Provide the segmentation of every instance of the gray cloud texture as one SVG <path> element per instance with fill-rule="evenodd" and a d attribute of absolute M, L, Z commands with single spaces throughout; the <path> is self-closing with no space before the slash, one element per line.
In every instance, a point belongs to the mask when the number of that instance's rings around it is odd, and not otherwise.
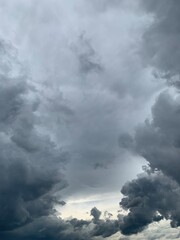
<path fill-rule="evenodd" d="M 68 186 L 63 173 L 65 169 L 64 164 L 69 156 L 64 149 L 67 140 L 68 145 L 72 145 L 68 138 L 61 144 L 61 140 L 65 134 L 63 130 L 66 124 L 71 124 L 71 120 L 74 115 L 73 104 L 70 108 L 58 88 L 57 80 L 54 73 L 47 76 L 54 79 L 51 87 L 46 77 L 44 82 L 39 81 L 34 83 L 33 74 L 38 78 L 36 71 L 32 72 L 32 77 L 19 60 L 22 56 L 18 55 L 18 51 L 14 48 L 10 42 L 1 40 L 0 49 L 1 58 L 0 67 L 0 77 L 1 81 L 0 96 L 0 141 L 1 151 L 0 162 L 1 166 L 0 175 L 0 238 L 6 239 L 90 239 L 94 236 L 109 236 L 118 231 L 118 222 L 107 220 L 105 221 L 98 219 L 88 222 L 75 219 L 70 221 L 65 221 L 57 217 L 58 213 L 55 209 L 55 205 L 62 203 L 60 195 L 62 189 Z M 94 126 L 100 125 L 102 118 L 94 116 L 105 103 L 97 95 L 98 105 L 97 109 L 95 101 L 91 103 L 91 98 L 87 98 L 87 104 L 78 106 L 74 121 L 82 120 L 79 125 L 75 126 L 79 131 L 82 127 L 82 139 L 86 136 L 88 137 L 76 146 L 73 139 L 73 145 L 72 154 L 81 154 L 84 162 L 88 164 L 89 159 L 94 159 L 92 170 L 99 161 L 101 166 L 112 160 L 112 152 L 107 157 L 104 151 L 108 143 L 104 142 L 101 149 L 96 148 L 93 142 L 89 145 L 90 139 L 102 138 L 101 134 L 104 129 L 104 125 L 100 130 L 98 134 L 93 136 L 91 132 L 94 128 L 92 122 L 91 131 L 85 132 L 89 119 L 88 112 L 92 112 Z M 70 73 L 72 74 L 79 71 L 83 77 L 94 72 L 100 74 L 102 70 L 100 63 L 89 41 L 83 38 L 77 37 L 77 43 L 73 43 L 69 50 L 76 60 L 73 64 L 78 68 Z M 40 55 L 39 68 L 44 57 L 44 47 Z M 7 2 L 1 5 L 8 11 L 9 7 Z M 84 119 L 77 117 L 80 113 L 84 113 Z M 109 116 L 107 122 L 107 124 L 105 119 L 105 126 L 111 123 Z M 49 65 L 49 61 L 43 63 L 45 67 Z M 76 100 L 76 104 L 80 104 L 81 98 Z M 47 74 L 51 73 L 51 65 L 48 69 Z M 102 114 L 106 117 L 106 111 L 102 110 Z M 92 87 L 92 93 L 97 92 Z M 36 52 L 38 45 L 33 48 Z M 25 50 L 19 49 L 20 54 Z M 54 51 L 50 54 L 57 56 Z M 55 61 L 53 58 L 53 63 L 56 69 Z M 76 135 L 80 141 L 81 136 Z M 77 48 L 80 44 L 83 48 Z M 79 165 L 83 165 L 80 160 Z M 69 73 L 66 68 L 65 72 Z M 108 160 L 104 159 L 105 155 Z M 44 78 L 44 74 L 40 77 Z M 81 146 L 84 141 L 84 146 Z"/>
<path fill-rule="evenodd" d="M 173 59 L 165 60 L 164 45 L 170 53 L 171 48 L 162 36 L 166 34 L 166 29 L 160 31 L 166 18 L 161 18 L 161 11 L 157 9 L 157 3 L 152 1 L 153 5 L 142 2 L 150 14 L 153 10 L 157 17 L 157 21 L 144 35 L 143 54 L 148 66 L 144 68 L 139 53 L 144 31 L 150 23 L 151 17 L 142 11 L 137 4 L 130 1 L 85 1 L 81 0 L 73 1 L 59 1 L 55 0 L 39 2 L 32 0 L 24 1 L 20 0 L 8 1 L 0 0 L 1 27 L 0 32 L 3 40 L 0 41 L 0 146 L 2 150 L 0 154 L 0 206 L 1 210 L 0 221 L 0 238 L 5 239 L 42 239 L 47 240 L 62 239 L 92 239 L 96 237 L 108 237 L 117 232 L 119 226 L 124 234 L 134 233 L 143 229 L 147 224 L 161 219 L 159 215 L 172 221 L 172 226 L 177 226 L 179 222 L 179 215 L 165 202 L 162 209 L 158 203 L 151 208 L 148 204 L 165 194 L 166 199 L 175 204 L 173 197 L 168 197 L 173 188 L 174 196 L 179 197 L 178 154 L 179 136 L 177 131 L 179 124 L 179 110 L 178 99 L 173 98 L 166 92 L 160 95 L 152 111 L 153 119 L 138 128 L 134 136 L 126 134 L 119 138 L 120 146 L 131 150 L 131 154 L 125 153 L 118 145 L 118 136 L 126 130 L 132 133 L 134 126 L 144 119 L 156 94 L 162 87 L 162 81 L 155 81 L 157 76 L 151 74 L 152 66 L 157 68 L 160 72 L 160 76 L 166 77 L 177 86 L 178 66 L 170 63 L 178 59 L 178 50 Z M 124 186 L 122 191 L 127 197 L 120 204 L 126 209 L 130 209 L 129 215 L 122 219 L 120 215 L 118 220 L 100 220 L 101 212 L 95 208 L 90 211 L 94 219 L 87 221 L 75 219 L 66 221 L 60 218 L 55 208 L 57 204 L 63 205 L 62 192 L 67 199 L 72 195 L 85 195 L 104 192 L 115 191 L 121 186 L 123 181 L 135 175 L 139 166 L 126 158 L 127 156 L 133 158 L 134 153 L 143 157 L 149 162 L 151 167 L 150 172 L 157 168 L 161 170 L 161 174 L 150 173 Z M 128 167 L 131 163 L 135 169 L 132 174 L 124 173 L 124 167 Z M 148 201 L 144 196 L 146 192 L 146 186 L 152 187 Z M 148 215 L 139 214 L 143 204 Z M 165 193 L 158 192 L 160 187 L 168 189 Z M 175 17 L 167 8 L 168 17 Z M 141 186 L 137 193 L 133 185 Z M 157 193 L 157 198 L 153 194 L 154 189 Z M 171 160 L 176 167 L 171 166 Z M 152 41 L 147 37 L 152 36 Z M 155 182 L 156 188 L 152 189 Z M 167 116 L 167 110 L 171 113 Z M 180 208 L 177 203 L 176 209 Z M 155 41 L 159 46 L 154 45 Z M 152 31 L 156 32 L 153 36 Z"/>
<path fill-rule="evenodd" d="M 123 217 L 120 226 L 121 232 L 127 235 L 140 232 L 152 222 L 161 220 L 163 218 L 171 220 L 171 225 L 173 228 L 180 226 L 180 216 L 179 195 L 180 183 L 179 172 L 180 168 L 179 159 L 179 140 L 180 136 L 179 127 L 180 108 L 178 91 L 179 87 L 179 78 L 180 74 L 179 61 L 179 36 L 180 32 L 178 27 L 180 10 L 178 1 L 142 1 L 143 5 L 148 12 L 154 15 L 154 22 L 147 32 L 145 32 L 142 52 L 146 63 L 152 65 L 159 76 L 164 78 L 176 88 L 166 90 L 159 95 L 152 109 L 152 114 L 151 119 L 147 119 L 144 124 L 137 126 L 134 136 L 127 134 L 120 135 L 119 142 L 120 146 L 146 159 L 149 164 L 149 169 L 145 168 L 146 175 L 140 176 L 135 180 L 124 185 L 121 191 L 125 196 L 120 203 L 122 207 L 129 210 L 127 216 Z"/>
<path fill-rule="evenodd" d="M 34 93 L 26 81 L 25 74 L 22 79 L 21 65 L 19 68 L 19 72 L 15 78 L 11 69 L 14 64 L 18 64 L 18 56 L 12 57 L 15 50 L 11 45 L 1 41 L 2 50 L 1 55 L 4 62 L 1 68 L 1 120 L 0 139 L 1 153 L 0 157 L 1 161 L 0 176 L 0 237 L 7 240 L 14 239 L 64 239 L 93 239 L 94 236 L 110 236 L 118 231 L 118 221 L 102 220 L 99 219 L 101 213 L 97 208 L 91 209 L 92 221 L 87 221 L 74 219 L 66 221 L 59 218 L 54 206 L 57 204 L 64 205 L 64 201 L 59 201 L 60 197 L 59 192 L 68 185 L 61 171 L 66 160 L 66 154 L 47 136 L 38 131 L 38 124 L 40 124 L 40 120 L 38 116 L 38 105 L 34 103 L 38 100 L 37 99 L 31 100 Z"/>
<path fill-rule="evenodd" d="M 65 160 L 65 156 L 48 137 L 38 132 L 36 122 L 36 116 L 37 108 L 35 102 L 30 100 L 30 88 L 27 83 L 23 71 L 18 63 L 18 57 L 14 56 L 15 51 L 11 44 L 1 41 L 1 58 L 4 63 L 0 65 L 1 77 L 1 90 L 0 138 L 1 152 L 0 157 L 1 161 L 0 176 L 0 180 L 1 184 L 0 189 L 0 230 L 1 234 L 6 231 L 11 231 L 28 223 L 30 223 L 39 218 L 53 213 L 53 206 L 56 201 L 57 193 L 67 185 L 63 175 L 59 171 Z M 14 75 L 13 70 L 13 65 L 19 65 L 19 72 Z"/>
<path fill-rule="evenodd" d="M 180 33 L 180 28 L 178 23 L 179 21 L 179 10 L 180 6 L 178 1 L 174 0 L 169 2 L 168 0 L 162 1 L 164 0 L 156 1 L 142 1 L 142 4 L 147 11 L 154 16 L 154 22 L 147 32 L 145 33 L 144 38 L 144 45 L 143 49 L 144 61 L 153 66 L 157 69 L 160 75 L 161 76 L 167 79 L 170 83 L 176 85 L 179 89 L 179 77 L 180 69 L 179 65 L 180 53 L 179 47 Z"/>
<path fill-rule="evenodd" d="M 148 68 L 143 68 L 138 53 L 139 46 L 144 29 L 149 22 L 149 16 L 137 14 L 138 8 L 130 1 L 95 1 L 91 2 L 79 0 L 75 3 L 71 1 L 46 0 L 42 3 L 32 0 L 28 1 L 16 0 L 11 3 L 7 1 L 1 1 L 1 7 L 2 25 L 1 32 L 4 38 L 8 38 L 16 45 L 19 50 L 20 57 L 28 67 L 31 77 L 28 81 L 36 87 L 36 94 L 40 102 L 38 109 L 38 115 L 42 117 L 38 127 L 40 132 L 44 132 L 54 140 L 58 146 L 69 150 L 68 152 L 72 155 L 71 162 L 66 165 L 66 176 L 70 186 L 65 191 L 67 196 L 74 194 L 84 195 L 102 191 L 108 192 L 110 188 L 114 191 L 119 189 L 119 183 L 130 176 L 124 174 L 123 167 L 128 168 L 128 162 L 118 146 L 118 135 L 125 129 L 132 129 L 143 117 L 156 93 L 162 86 L 154 78 Z M 140 169 L 140 164 L 132 163 L 132 158 L 130 161 L 136 169 Z M 117 167 L 122 172 L 117 172 Z"/>

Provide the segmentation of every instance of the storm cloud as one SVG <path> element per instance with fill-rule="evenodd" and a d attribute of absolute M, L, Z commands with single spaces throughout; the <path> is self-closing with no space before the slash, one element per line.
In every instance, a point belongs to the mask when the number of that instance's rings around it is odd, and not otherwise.
<path fill-rule="evenodd" d="M 140 1 L 144 7 L 146 11 L 154 17 L 153 24 L 144 35 L 144 42 L 142 52 L 143 56 L 143 60 L 148 64 L 152 65 L 156 70 L 160 77 L 165 78 L 171 84 L 175 85 L 179 88 L 180 85 L 179 80 L 180 68 L 179 64 L 180 56 L 179 42 L 180 38 L 180 28 L 179 24 L 180 8 L 180 3 L 175 0 L 171 1 L 165 0 L 155 1 Z"/>
<path fill-rule="evenodd" d="M 134 138 L 127 134 L 120 137 L 119 142 L 121 147 L 126 148 L 134 153 L 139 155 L 146 159 L 149 164 L 149 168 L 145 168 L 145 171 L 150 175 L 147 177 L 141 177 L 124 186 L 121 191 L 128 198 L 123 198 L 120 204 L 123 207 L 130 210 L 130 213 L 125 217 L 121 226 L 122 232 L 127 234 L 136 233 L 143 230 L 145 226 L 156 220 L 155 219 L 157 212 L 161 213 L 161 217 L 172 220 L 171 225 L 172 227 L 176 227 L 180 225 L 179 218 L 180 216 L 178 203 L 179 195 L 179 186 L 180 182 L 179 173 L 179 140 L 180 134 L 178 130 L 179 128 L 179 111 L 180 107 L 179 102 L 179 96 L 175 97 L 171 96 L 167 91 L 162 93 L 161 93 L 152 109 L 152 120 L 146 120 L 144 124 L 137 127 Z M 168 186 L 157 186 L 167 182 Z M 160 204 L 157 208 L 156 204 Z M 157 198 L 153 199 L 155 195 Z M 161 175 L 158 171 L 162 172 Z M 156 177 L 154 179 L 154 173 Z M 174 187 L 172 181 L 174 181 Z M 174 193 L 177 193 L 176 197 Z"/>
<path fill-rule="evenodd" d="M 138 177 L 138 179 L 124 185 L 121 191 L 127 197 L 123 198 L 120 203 L 122 207 L 126 210 L 130 210 L 127 216 L 123 217 L 122 222 L 120 220 L 120 228 L 122 233 L 126 235 L 135 234 L 145 229 L 147 225 L 153 222 L 158 222 L 164 218 L 167 220 L 171 220 L 171 226 L 175 227 L 179 226 L 180 222 L 179 202 L 178 200 L 180 196 L 180 189 L 178 184 L 169 178 L 160 173 L 153 173 Z"/>
<path fill-rule="evenodd" d="M 173 88 L 162 92 L 165 87 L 164 78 L 172 85 L 179 89 L 178 50 L 178 25 L 174 23 L 178 17 L 178 11 L 175 6 L 175 2 L 154 2 L 119 0 L 70 1 L 46 0 L 42 2 L 33 0 L 16 0 L 12 1 L 0 0 L 0 138 L 0 237 L 5 240 L 24 239 L 64 240 L 103 239 L 115 234 L 120 229 L 126 235 L 139 232 L 152 222 L 164 219 L 170 220 L 173 228 L 179 225 L 179 204 L 174 200 L 179 198 L 179 189 L 180 179 L 178 174 L 179 168 L 178 160 L 180 139 L 178 131 L 179 127 L 179 95 Z M 118 209 L 113 208 L 112 218 L 103 218 L 103 210 L 98 210 L 96 205 L 101 202 L 105 210 L 112 212 L 105 203 L 110 202 L 112 209 L 113 197 L 118 194 L 121 187 L 128 179 L 132 179 L 140 170 L 141 164 L 146 161 L 149 163 L 149 168 L 135 180 L 124 185 L 122 192 L 125 196 L 120 203 L 123 208 L 130 211 L 127 216 L 118 215 L 118 219 L 113 219 Z M 83 212 L 90 211 L 92 219 L 79 220 L 79 215 L 73 217 L 75 210 L 68 213 L 71 217 L 65 220 L 61 215 L 61 209 L 67 209 L 70 204 L 76 207 L 80 205 Z M 140 124 L 149 113 L 153 102 L 152 116 L 144 124 Z M 87 210 L 82 207 L 85 201 L 88 206 Z M 174 55 L 169 54 L 177 47 Z M 96 207 L 90 208 L 90 204 Z M 102 199 L 106 195 L 107 199 Z"/>
<path fill-rule="evenodd" d="M 18 60 L 18 56 L 14 55 L 16 52 L 12 45 L 1 40 L 1 58 L 4 63 L 0 65 L 1 77 L 1 90 L 0 137 L 0 144 L 1 148 L 0 159 L 0 180 L 1 184 L 0 189 L 0 233 L 13 230 L 26 224 L 34 221 L 38 218 L 52 214 L 54 212 L 53 207 L 56 202 L 57 204 L 56 195 L 59 190 L 63 189 L 67 184 L 64 177 L 60 172 L 66 158 L 64 153 L 59 150 L 49 137 L 44 135 L 37 130 L 37 124 L 38 120 L 36 115 L 38 106 L 37 99 L 31 100 L 31 88 L 27 83 L 25 74 Z M 16 65 L 19 67 L 19 72 L 15 76 L 13 66 Z"/>
<path fill-rule="evenodd" d="M 144 123 L 137 126 L 134 135 L 126 133 L 120 136 L 119 141 L 120 147 L 126 149 L 136 155 L 141 156 L 147 160 L 149 167 L 144 168 L 146 173 L 140 175 L 137 179 L 125 184 L 121 191 L 125 196 L 120 203 L 123 208 L 130 211 L 127 216 L 123 217 L 120 226 L 122 233 L 128 235 L 142 231 L 151 223 L 155 221 L 159 221 L 164 218 L 171 220 L 171 226 L 174 228 L 180 226 L 179 197 L 180 178 L 179 177 L 180 166 L 179 161 L 179 141 L 180 137 L 179 126 L 180 109 L 179 98 L 179 78 L 180 74 L 179 61 L 179 23 L 179 16 L 180 10 L 178 1 L 150 1 L 148 2 L 142 1 L 143 6 L 154 18 L 152 25 L 144 34 L 144 41 L 142 51 L 143 60 L 149 65 L 153 66 L 157 79 L 165 78 L 169 84 L 176 88 L 168 88 L 159 94 L 152 108 L 151 114 L 151 118 L 147 119 Z"/>
<path fill-rule="evenodd" d="M 53 239 L 68 239 L 93 239 L 94 236 L 101 236 L 105 237 L 110 236 L 118 231 L 118 224 L 117 220 L 112 221 L 108 220 L 99 220 L 101 213 L 96 207 L 90 211 L 93 219 L 88 221 L 75 219 L 66 221 L 58 217 L 58 213 L 54 206 L 58 205 L 63 205 L 66 203 L 61 200 L 60 193 L 63 188 L 67 187 L 67 183 L 64 176 L 61 172 L 67 159 L 67 154 L 58 148 L 56 144 L 49 137 L 38 130 L 38 125 L 40 125 L 40 120 L 38 116 L 38 108 L 41 104 L 37 98 L 33 95 L 36 91 L 27 82 L 20 65 L 19 66 L 19 72 L 15 77 L 11 69 L 14 64 L 18 64 L 18 56 L 11 57 L 15 50 L 11 44 L 7 43 L 2 40 L 1 45 L 2 49 L 1 56 L 4 61 L 1 67 L 1 120 L 0 147 L 1 145 L 0 164 L 0 180 L 1 184 L 0 189 L 0 237 L 4 239 Z"/>

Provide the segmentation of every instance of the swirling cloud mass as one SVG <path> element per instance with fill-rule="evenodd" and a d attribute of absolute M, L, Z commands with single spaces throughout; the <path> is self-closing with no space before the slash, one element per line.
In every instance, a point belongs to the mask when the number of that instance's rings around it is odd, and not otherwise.
<path fill-rule="evenodd" d="M 92 0 L 63 1 L 53 0 L 38 1 L 32 0 L 0 0 L 0 150 L 0 240 L 72 240 L 131 239 L 178 239 L 180 222 L 180 166 L 179 162 L 180 146 L 180 98 L 179 94 L 180 84 L 180 29 L 179 25 L 180 5 L 177 0 L 136 0 Z M 165 225 L 170 222 L 170 226 Z"/>

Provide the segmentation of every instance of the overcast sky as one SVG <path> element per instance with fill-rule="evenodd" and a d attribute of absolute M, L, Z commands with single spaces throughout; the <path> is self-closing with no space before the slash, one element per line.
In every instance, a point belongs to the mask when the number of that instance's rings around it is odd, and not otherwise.
<path fill-rule="evenodd" d="M 63 0 L 0 0 L 0 172 L 0 235 L 3 240 L 59 240 L 127 239 L 178 239 L 180 220 L 180 179 L 179 175 L 180 133 L 180 105 L 179 100 L 180 78 L 180 29 L 179 25 L 180 5 L 176 0 Z"/>

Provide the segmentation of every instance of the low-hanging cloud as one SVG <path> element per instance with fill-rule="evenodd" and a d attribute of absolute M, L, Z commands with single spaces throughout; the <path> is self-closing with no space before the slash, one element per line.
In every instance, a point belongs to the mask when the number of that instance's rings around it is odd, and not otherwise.
<path fill-rule="evenodd" d="M 15 51 L 12 45 L 1 40 L 1 58 L 4 63 L 0 65 L 1 79 L 0 83 L 1 87 L 1 94 L 0 133 L 0 144 L 1 148 L 0 159 L 0 183 L 0 235 L 8 231 L 10 232 L 27 224 L 36 221 L 36 219 L 47 216 L 55 212 L 54 207 L 58 192 L 67 185 L 66 181 L 63 175 L 60 171 L 65 161 L 65 156 L 48 137 L 38 131 L 36 122 L 37 104 L 35 104 L 35 100 L 31 100 L 30 96 L 31 88 L 27 85 L 26 77 L 21 70 L 21 67 L 18 63 L 18 57 L 13 56 Z M 19 66 L 19 72 L 15 77 L 13 66 L 16 65 L 16 71 L 18 70 L 17 66 Z"/>
<path fill-rule="evenodd" d="M 119 220 L 101 220 L 99 210 L 92 209 L 94 217 L 92 221 L 80 221 L 76 219 L 65 221 L 59 218 L 54 206 L 57 204 L 62 205 L 61 192 L 67 185 L 63 172 L 65 163 L 73 154 L 73 160 L 66 169 L 66 176 L 71 186 L 65 195 L 78 194 L 86 195 L 86 191 L 92 193 L 114 190 L 116 179 L 126 175 L 122 169 L 122 174 L 114 174 L 115 169 L 124 163 L 124 156 L 117 144 L 118 133 L 126 129 L 132 129 L 137 122 L 144 117 L 144 106 L 151 101 L 155 92 L 159 89 L 159 85 L 153 82 L 148 69 L 143 69 L 137 51 L 143 31 L 149 18 L 144 15 L 137 14 L 138 9 L 128 1 L 95 1 L 89 3 L 79 0 L 75 4 L 71 1 L 46 0 L 41 3 L 33 0 L 29 1 L 14 0 L 12 4 L 8 1 L 1 0 L 0 9 L 3 20 L 0 32 L 18 46 L 21 56 L 30 64 L 32 79 L 22 67 L 17 58 L 17 52 L 11 45 L 1 41 L 0 53 L 2 57 L 0 61 L 1 80 L 0 99 L 0 142 L 2 150 L 1 170 L 2 194 L 0 201 L 2 208 L 2 214 L 0 218 L 0 234 L 2 239 L 68 239 L 90 239 L 96 236 L 108 237 L 116 232 L 119 227 Z M 136 151 L 134 140 L 131 136 L 124 135 L 123 144 Z"/>
<path fill-rule="evenodd" d="M 168 91 L 161 93 L 152 109 L 152 120 L 146 120 L 144 124 L 137 127 L 134 138 L 127 134 L 122 135 L 119 140 L 120 146 L 128 149 L 134 153 L 143 157 L 148 161 L 150 169 L 145 170 L 151 174 L 147 177 L 141 177 L 124 186 L 122 189 L 122 193 L 128 197 L 121 201 L 121 206 L 127 209 L 130 209 L 130 212 L 126 218 L 125 216 L 121 227 L 122 232 L 127 234 L 136 233 L 143 230 L 145 226 L 156 220 L 155 219 L 157 212 L 161 213 L 162 218 L 171 219 L 171 223 L 172 227 L 176 227 L 180 225 L 179 207 L 176 203 L 179 198 L 179 186 L 180 182 L 179 173 L 179 140 L 180 134 L 178 130 L 179 128 L 180 109 L 179 96 L 176 98 L 172 97 Z M 151 173 L 158 170 L 161 171 L 157 176 Z M 164 186 L 160 183 L 166 183 L 170 186 Z M 173 180 L 176 187 L 173 187 L 172 180 Z M 177 193 L 176 197 L 172 192 Z M 157 208 L 156 204 L 160 204 Z M 162 196 L 156 193 L 162 194 Z M 154 198 L 155 195 L 158 198 Z"/>
<path fill-rule="evenodd" d="M 179 76 L 180 72 L 179 59 L 180 61 L 180 51 L 179 47 L 180 35 L 179 19 L 180 13 L 180 3 L 175 0 L 170 1 L 166 0 L 154 1 L 155 0 L 150 1 L 146 1 L 142 0 L 141 2 L 146 11 L 154 16 L 154 21 L 150 28 L 146 32 L 144 35 L 144 40 L 142 52 L 143 57 L 143 61 L 153 66 L 157 72 L 160 77 L 167 79 L 169 83 L 175 85 L 179 88 L 180 86 Z"/>
<path fill-rule="evenodd" d="M 40 129 L 41 123 L 38 113 L 41 102 L 36 95 L 36 90 L 29 85 L 27 78 L 18 62 L 18 55 L 15 57 L 12 56 L 15 50 L 12 45 L 1 40 L 1 46 L 3 50 L 0 57 L 5 61 L 0 65 L 1 77 L 1 90 L 0 134 L 0 145 L 1 149 L 0 158 L 0 183 L 0 238 L 9 240 L 20 239 L 18 240 L 43 239 L 54 240 L 58 239 L 67 240 L 71 239 L 78 240 L 92 239 L 97 236 L 107 237 L 112 235 L 118 231 L 118 221 L 109 219 L 103 220 L 100 219 L 101 213 L 97 208 L 92 208 L 91 213 L 93 219 L 88 221 L 75 219 L 68 220 L 64 220 L 59 217 L 54 205 L 65 205 L 66 203 L 60 197 L 61 190 L 67 187 L 67 183 L 62 173 L 68 154 L 58 147 L 55 142 Z M 14 65 L 16 65 L 16 71 L 19 71 L 16 77 L 13 75 Z"/>
<path fill-rule="evenodd" d="M 160 93 L 152 109 L 152 114 L 151 119 L 148 119 L 136 128 L 134 136 L 127 133 L 120 136 L 119 141 L 120 147 L 124 148 L 133 153 L 146 159 L 150 167 L 145 169 L 145 173 L 141 175 L 136 179 L 124 185 L 121 191 L 125 196 L 119 204 L 124 208 L 130 212 L 121 219 L 120 228 L 122 232 L 126 235 L 134 234 L 144 230 L 149 224 L 155 221 L 159 221 L 164 218 L 171 220 L 171 226 L 174 228 L 180 226 L 180 208 L 179 204 L 180 198 L 179 192 L 180 188 L 180 179 L 179 174 L 180 168 L 179 159 L 180 147 L 179 142 L 180 136 L 179 127 L 180 113 L 179 94 L 177 91 L 179 88 L 179 78 L 180 74 L 179 59 L 179 18 L 180 9 L 178 1 L 140 1 L 146 10 L 154 16 L 154 21 L 152 25 L 146 32 L 144 36 L 144 41 L 142 51 L 143 58 L 147 64 L 153 66 L 159 77 L 165 78 L 175 87 L 174 91 L 168 89 Z"/>
<path fill-rule="evenodd" d="M 171 226 L 175 227 L 179 226 L 180 222 L 180 210 L 179 201 L 177 201 L 180 197 L 180 188 L 178 184 L 171 179 L 158 172 L 157 173 L 143 174 L 136 179 L 131 182 L 125 184 L 121 191 L 126 197 L 121 200 L 120 205 L 126 210 L 131 210 L 120 222 L 120 228 L 122 233 L 126 235 L 135 234 L 139 232 L 144 230 L 147 226 L 153 222 L 158 222 L 163 219 L 171 220 Z"/>

